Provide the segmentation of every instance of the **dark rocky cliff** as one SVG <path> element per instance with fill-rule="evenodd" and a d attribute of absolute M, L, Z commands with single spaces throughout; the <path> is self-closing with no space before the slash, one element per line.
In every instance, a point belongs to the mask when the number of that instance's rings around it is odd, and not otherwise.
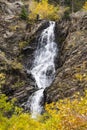
<path fill-rule="evenodd" d="M 52 86 L 47 89 L 46 92 L 46 101 L 48 102 L 57 101 L 58 99 L 66 97 L 71 96 L 77 91 L 78 91 L 82 94 L 85 89 L 87 89 L 87 12 L 80 12 L 80 11 L 76 13 L 72 15 L 71 14 L 70 21 L 65 21 L 65 20 L 58 22 L 57 28 L 59 33 L 60 34 L 56 34 L 60 37 L 58 39 L 60 40 L 59 43 L 61 51 L 61 57 L 60 55 L 61 64 L 61 68 L 60 66 L 57 70 L 57 74 L 55 80 L 52 85 Z M 61 40 L 65 40 L 63 41 L 61 43 Z M 68 27 L 68 31 L 67 29 Z"/>
<path fill-rule="evenodd" d="M 16 1 L 8 1 L 0 0 L 0 42 L 0 74 L 3 75 L 4 73 L 5 77 L 5 81 L 0 89 L 0 93 L 3 93 L 10 97 L 8 98 L 10 99 L 14 97 L 18 99 L 18 102 L 22 103 L 26 101 L 28 101 L 27 100 L 29 96 L 36 88 L 34 87 L 35 85 L 34 81 L 29 74 L 27 74 L 26 68 L 30 68 L 33 58 L 33 53 L 35 50 L 37 46 L 36 42 L 35 42 L 42 30 L 48 26 L 48 21 L 42 20 L 44 21 L 37 21 L 34 23 L 30 23 L 26 20 L 21 19 L 20 14 L 21 16 L 22 7 L 24 6 L 22 2 L 20 0 Z M 1 78 L 0 80 L 1 82 Z"/>
<path fill-rule="evenodd" d="M 20 0 L 12 2 L 8 2 L 3 0 L 0 0 L 0 38 L 0 72 L 1 74 L 5 74 L 5 82 L 1 88 L 0 87 L 0 92 L 3 93 L 4 93 L 11 98 L 15 97 L 21 102 L 23 102 L 28 99 L 27 98 L 29 94 L 28 92 L 32 93 L 31 92 L 33 91 L 34 87 L 30 85 L 29 79 L 26 73 L 26 70 L 25 70 L 23 57 L 25 52 L 23 51 L 28 49 L 29 54 L 35 49 L 35 45 L 31 47 L 29 45 L 30 42 L 32 38 L 32 36 L 34 40 L 34 35 L 36 32 L 44 22 L 37 22 L 36 24 L 32 25 L 31 25 L 26 21 L 21 19 L 20 17 L 21 11 L 23 4 Z M 25 49 L 26 46 L 29 46 L 29 48 L 27 49 Z"/>

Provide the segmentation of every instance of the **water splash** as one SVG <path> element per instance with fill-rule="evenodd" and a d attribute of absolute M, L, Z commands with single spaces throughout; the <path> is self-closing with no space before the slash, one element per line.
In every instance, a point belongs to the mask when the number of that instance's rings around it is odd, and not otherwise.
<path fill-rule="evenodd" d="M 36 82 L 38 89 L 38 91 L 37 91 L 30 96 L 27 102 L 27 105 L 26 106 L 30 108 L 30 113 L 31 111 L 32 118 L 35 118 L 39 115 L 37 114 L 41 114 L 43 107 L 41 106 L 41 102 L 44 95 L 43 94 L 45 88 L 50 86 L 53 81 L 55 77 L 55 65 L 54 61 L 58 51 L 56 43 L 54 42 L 55 40 L 55 36 L 54 32 L 55 26 L 55 22 L 51 21 L 49 23 L 49 27 L 48 27 L 45 29 L 43 31 L 38 41 L 39 41 L 39 44 L 36 51 L 35 52 L 35 58 L 31 71 L 30 71 Z"/>

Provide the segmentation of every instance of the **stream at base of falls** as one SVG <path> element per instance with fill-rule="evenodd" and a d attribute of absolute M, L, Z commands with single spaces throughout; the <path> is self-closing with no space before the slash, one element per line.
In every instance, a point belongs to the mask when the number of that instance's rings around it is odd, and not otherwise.
<path fill-rule="evenodd" d="M 31 70 L 29 70 L 31 74 L 35 80 L 35 81 L 37 85 L 37 91 L 32 94 L 29 98 L 26 104 L 26 107 L 30 109 L 31 114 L 32 118 L 37 118 L 38 115 L 42 113 L 43 109 L 42 102 L 41 104 L 43 97 L 44 99 L 44 93 L 43 95 L 45 88 L 49 87 L 52 83 L 55 77 L 55 59 L 58 53 L 57 43 L 56 45 L 55 40 L 55 32 L 54 34 L 55 28 L 55 22 L 51 21 L 50 20 L 49 25 L 46 29 L 45 28 L 42 32 L 39 39 L 38 40 L 38 45 L 34 55 L 35 56 L 32 66 Z"/>

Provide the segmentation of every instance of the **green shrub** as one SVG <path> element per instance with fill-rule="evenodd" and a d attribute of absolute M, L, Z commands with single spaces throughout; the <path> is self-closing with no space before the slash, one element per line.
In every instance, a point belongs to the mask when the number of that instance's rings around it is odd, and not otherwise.
<path fill-rule="evenodd" d="M 19 49 L 21 50 L 28 45 L 28 42 L 26 41 L 22 41 L 20 42 L 19 43 Z"/>
<path fill-rule="evenodd" d="M 21 112 L 22 109 L 18 107 L 17 107 L 14 105 L 16 101 L 16 100 L 14 97 L 12 100 L 8 101 L 8 97 L 4 94 L 1 94 L 0 97 L 0 113 L 3 117 L 7 117 L 13 114 L 17 114 Z"/>
<path fill-rule="evenodd" d="M 24 7 L 22 7 L 22 10 L 20 16 L 23 20 L 27 20 L 28 18 L 28 13 L 26 8 Z"/>

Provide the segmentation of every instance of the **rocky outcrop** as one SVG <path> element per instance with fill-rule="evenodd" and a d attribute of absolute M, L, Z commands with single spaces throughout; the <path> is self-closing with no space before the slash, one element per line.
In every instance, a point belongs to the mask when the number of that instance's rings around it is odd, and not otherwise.
<path fill-rule="evenodd" d="M 20 19 L 19 15 L 21 12 L 21 8 L 23 5 L 23 4 L 20 0 L 18 1 L 10 2 L 5 0 L 0 0 L 0 34 L 0 72 L 1 74 L 5 74 L 5 81 L 3 85 L 0 89 L 1 89 L 2 93 L 5 93 L 10 99 L 13 95 L 14 98 L 16 94 L 17 95 L 18 92 L 17 91 L 19 87 L 20 92 L 23 87 L 25 88 L 28 87 L 28 84 L 26 84 L 26 76 L 22 62 L 20 52 L 19 43 L 23 40 L 25 36 L 25 32 L 27 23 L 24 21 Z"/>
<path fill-rule="evenodd" d="M 28 97 L 36 88 L 34 88 L 34 83 L 30 77 L 30 75 L 27 75 L 26 70 L 27 63 L 30 67 L 31 60 L 32 62 L 32 55 L 37 46 L 34 41 L 35 41 L 36 37 L 38 37 L 38 36 L 42 29 L 43 28 L 47 26 L 46 21 L 35 21 L 37 22 L 33 24 L 28 23 L 28 21 L 20 18 L 22 7 L 24 6 L 22 2 L 20 0 L 16 1 L 16 0 L 14 2 L 12 1 L 4 0 L 0 0 L 0 41 L 0 74 L 5 75 L 5 80 L 1 88 L 0 89 L 0 93 L 5 93 L 9 98 L 10 99 L 14 97 L 17 98 L 20 103 L 22 103 L 26 101 Z M 37 32 L 37 36 L 36 34 Z M 31 44 L 32 42 L 32 46 Z M 31 58 L 29 58 L 30 56 Z"/>
<path fill-rule="evenodd" d="M 85 89 L 87 89 L 87 12 L 82 12 L 80 11 L 76 13 L 71 15 L 70 18 L 72 20 L 68 21 L 62 21 L 59 23 L 58 21 L 58 27 L 57 25 L 58 32 L 60 32 L 58 37 L 60 37 L 60 38 L 57 38 L 61 41 L 62 40 L 65 38 L 65 41 L 59 42 L 59 46 L 61 42 L 61 44 L 63 46 L 60 47 L 61 51 L 61 58 L 60 56 L 61 63 L 61 67 L 57 69 L 57 72 L 56 77 L 53 83 L 49 88 L 45 90 L 46 94 L 46 101 L 49 103 L 53 101 L 57 101 L 61 98 L 72 96 L 76 91 L 78 91 L 82 94 Z M 66 25 L 64 28 L 62 27 L 65 25 Z M 64 37 L 63 39 L 60 39 L 63 37 Z M 68 27 L 68 31 L 67 29 Z M 61 33 L 62 32 L 64 33 Z M 61 37 L 60 36 L 61 34 Z"/>

